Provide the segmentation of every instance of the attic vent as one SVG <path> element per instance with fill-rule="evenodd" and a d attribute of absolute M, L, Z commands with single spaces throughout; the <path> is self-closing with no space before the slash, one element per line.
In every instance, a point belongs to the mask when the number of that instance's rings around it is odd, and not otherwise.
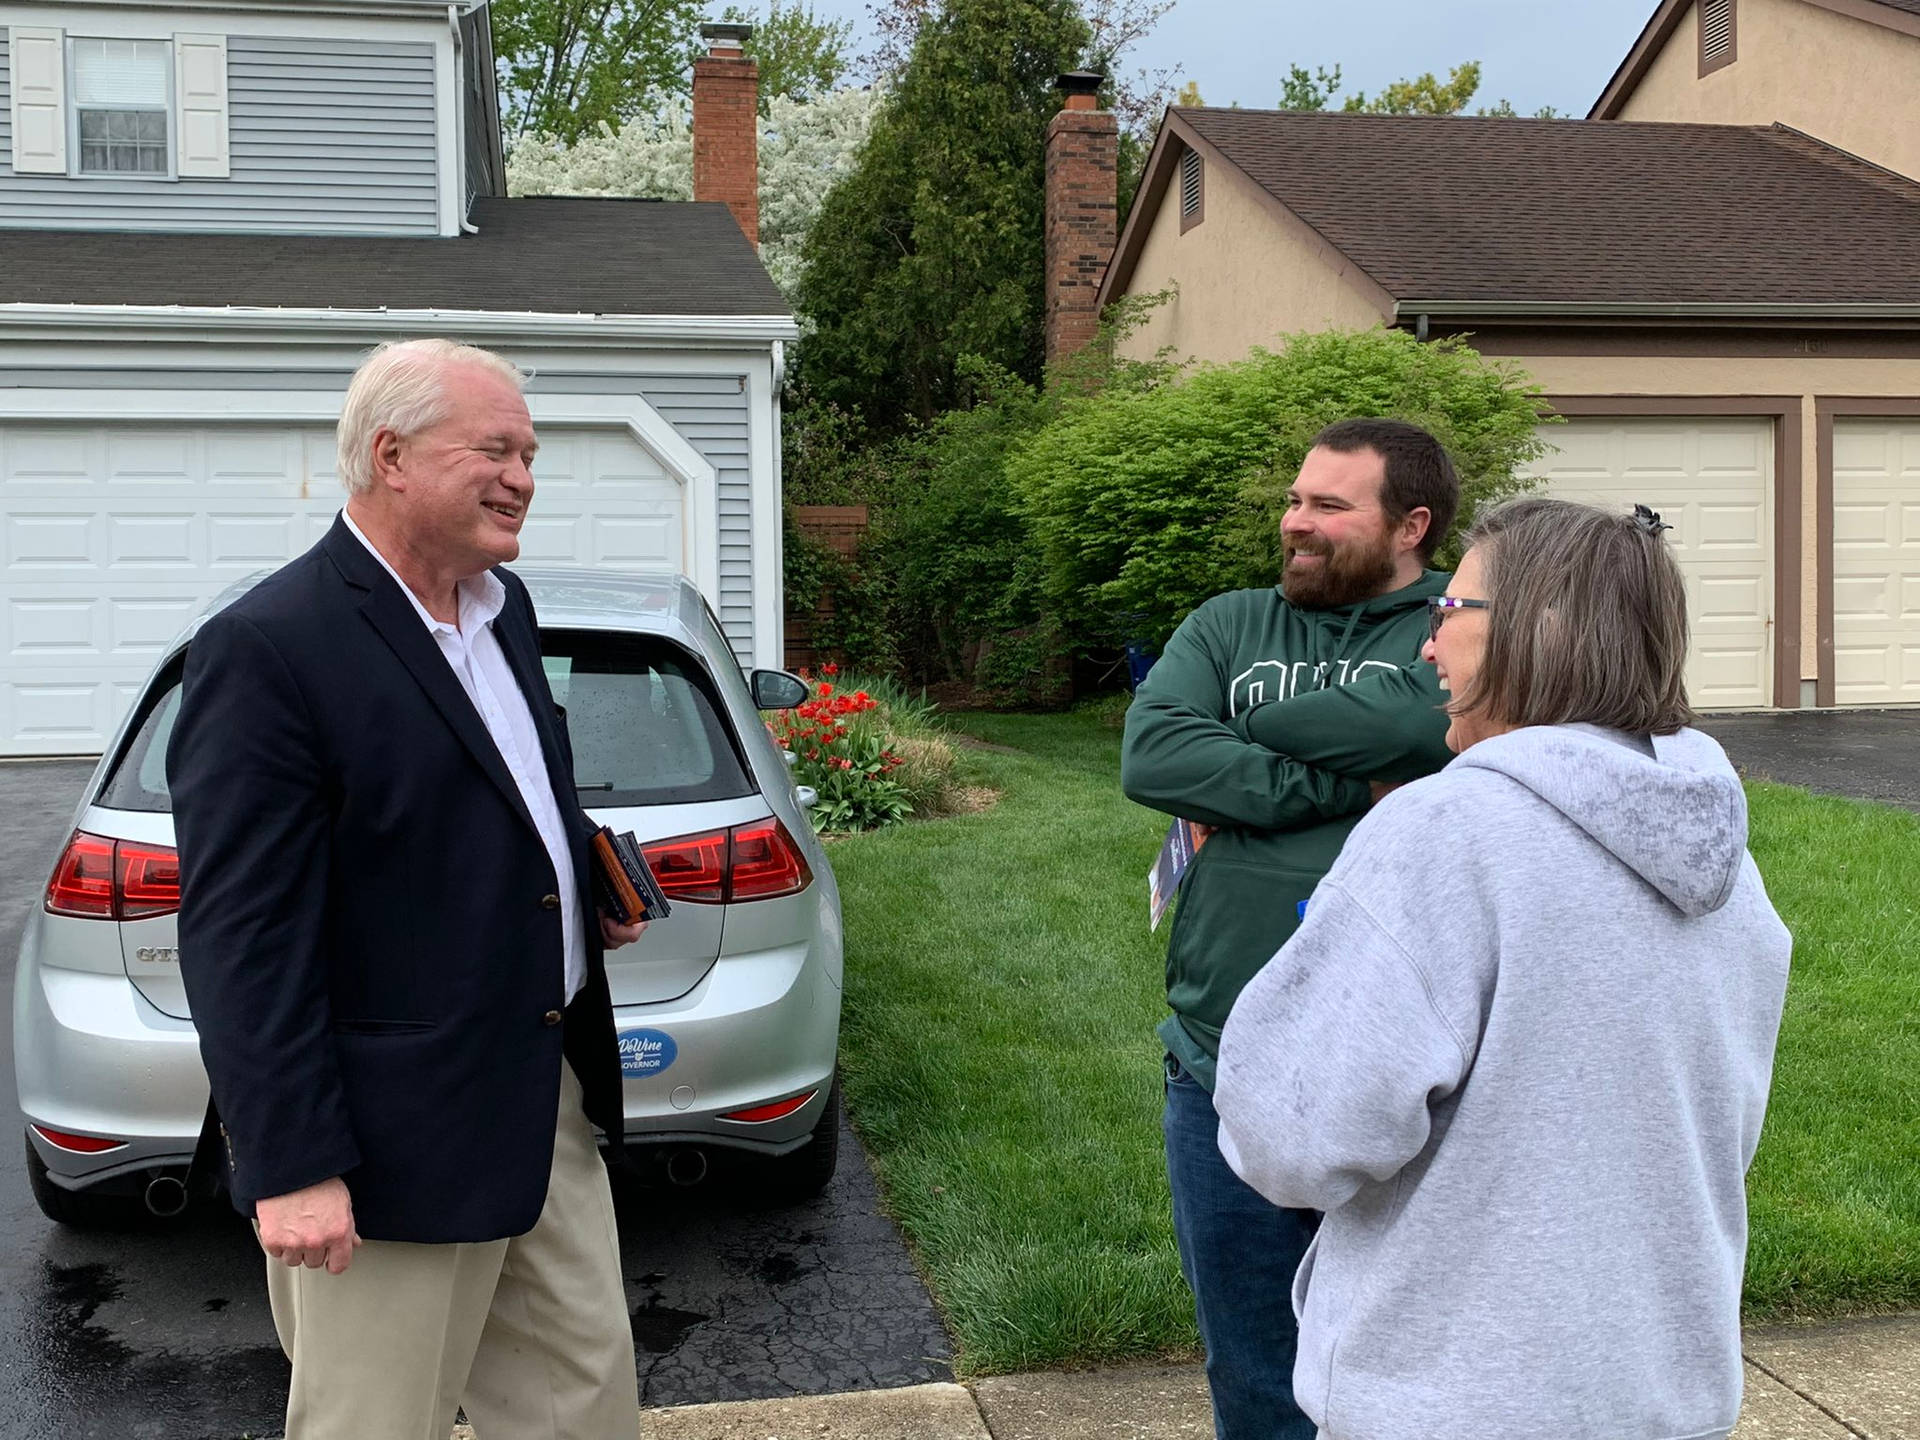
<path fill-rule="evenodd" d="M 1182 156 L 1180 176 L 1181 186 L 1181 214 L 1184 221 L 1195 221 L 1200 214 L 1202 206 L 1202 163 L 1200 155 L 1195 150 L 1187 149 Z"/>
<path fill-rule="evenodd" d="M 1699 0 L 1700 71 L 1702 75 L 1731 63 L 1735 58 L 1735 0 Z"/>

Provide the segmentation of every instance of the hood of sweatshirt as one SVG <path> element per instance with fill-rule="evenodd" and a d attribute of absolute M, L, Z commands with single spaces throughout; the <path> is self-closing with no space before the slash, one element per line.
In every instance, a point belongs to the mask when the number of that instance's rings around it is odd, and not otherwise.
<path fill-rule="evenodd" d="M 1727 904 L 1741 871 L 1747 844 L 1747 804 L 1742 784 L 1719 744 L 1692 728 L 1652 739 L 1652 754 L 1637 739 L 1590 725 L 1529 727 L 1481 741 L 1455 759 L 1453 766 L 1491 770 L 1513 778 L 1569 819 L 1688 917 L 1703 916 Z"/>

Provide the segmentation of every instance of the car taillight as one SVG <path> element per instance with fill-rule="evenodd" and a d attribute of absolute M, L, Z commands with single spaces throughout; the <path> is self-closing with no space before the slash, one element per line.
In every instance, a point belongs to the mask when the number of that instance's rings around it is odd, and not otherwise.
<path fill-rule="evenodd" d="M 791 836 L 778 820 L 772 818 L 751 825 L 735 827 L 732 832 L 731 899 L 736 900 L 771 898 L 798 893 L 811 883 L 812 876 L 803 856 Z"/>
<path fill-rule="evenodd" d="M 113 888 L 114 876 L 113 841 L 76 831 L 56 865 L 46 891 L 45 908 L 49 913 L 86 918 L 114 919 Z"/>
<path fill-rule="evenodd" d="M 97 1154 L 125 1147 L 126 1141 L 78 1135 L 51 1129 L 34 1123 L 31 1128 L 50 1144 L 62 1150 L 79 1154 Z"/>
<path fill-rule="evenodd" d="M 725 903 L 728 835 L 727 830 L 717 830 L 644 845 L 643 851 L 649 867 L 669 901 L 682 900 L 698 903 Z"/>
<path fill-rule="evenodd" d="M 180 869 L 177 851 L 170 847 L 122 841 L 116 843 L 114 875 L 116 897 L 122 921 L 150 918 L 177 912 L 180 902 Z"/>
<path fill-rule="evenodd" d="M 148 919 L 176 912 L 181 898 L 178 855 L 175 848 L 140 842 L 110 840 L 77 830 L 57 863 L 46 890 L 45 907 L 50 914 L 110 920 Z"/>
<path fill-rule="evenodd" d="M 786 1117 L 800 1110 L 818 1094 L 817 1089 L 783 1101 L 731 1112 L 723 1112 L 719 1118 L 746 1123 L 764 1123 Z"/>
<path fill-rule="evenodd" d="M 803 891 L 814 878 L 798 846 L 779 819 L 770 818 L 744 825 L 648 843 L 643 848 L 648 863 L 668 900 L 713 904 L 782 897 Z"/>

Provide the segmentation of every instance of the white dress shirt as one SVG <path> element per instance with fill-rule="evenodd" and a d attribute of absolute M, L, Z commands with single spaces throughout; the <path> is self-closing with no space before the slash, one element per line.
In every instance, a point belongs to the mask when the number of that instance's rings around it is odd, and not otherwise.
<path fill-rule="evenodd" d="M 482 720 L 518 788 L 553 864 L 561 904 L 566 1000 L 571 1001 L 586 980 L 586 958 L 583 919 L 566 822 L 553 791 L 529 703 L 515 679 L 492 628 L 507 599 L 504 585 L 489 571 L 462 581 L 457 585 L 459 624 L 436 620 L 344 509 L 340 514 L 347 528 L 392 576 L 429 631 Z"/>

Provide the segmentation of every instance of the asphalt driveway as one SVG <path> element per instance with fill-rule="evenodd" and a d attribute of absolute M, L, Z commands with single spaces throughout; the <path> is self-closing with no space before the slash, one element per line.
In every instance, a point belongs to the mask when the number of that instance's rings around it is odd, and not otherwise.
<path fill-rule="evenodd" d="M 1920 709 L 1867 711 L 1794 711 L 1706 717 L 1701 727 L 1719 740 L 1744 776 L 1803 787 L 1818 792 L 1881 802 L 1920 812 Z"/>
<path fill-rule="evenodd" d="M 224 1203 L 198 1208 L 173 1226 L 132 1224 L 125 1231 L 80 1233 L 47 1223 L 30 1198 L 18 1133 L 0 1131 L 0 1440 L 99 1437 L 103 1440 L 224 1440 L 280 1432 L 287 1372 L 266 1305 L 262 1260 L 249 1230 Z M 879 1212 L 874 1180 L 855 1136 L 845 1131 L 837 1180 L 818 1201 L 785 1209 L 759 1209 L 739 1186 L 680 1191 L 633 1188 L 619 1194 L 623 1260 L 644 1404 L 657 1405 L 825 1393 L 950 1379 L 950 1344 L 895 1228 Z M 0 764 L 0 978 L 9 997 L 20 930 L 39 897 L 89 763 Z M 0 1120 L 17 1120 L 10 1025 L 0 1029 Z"/>

